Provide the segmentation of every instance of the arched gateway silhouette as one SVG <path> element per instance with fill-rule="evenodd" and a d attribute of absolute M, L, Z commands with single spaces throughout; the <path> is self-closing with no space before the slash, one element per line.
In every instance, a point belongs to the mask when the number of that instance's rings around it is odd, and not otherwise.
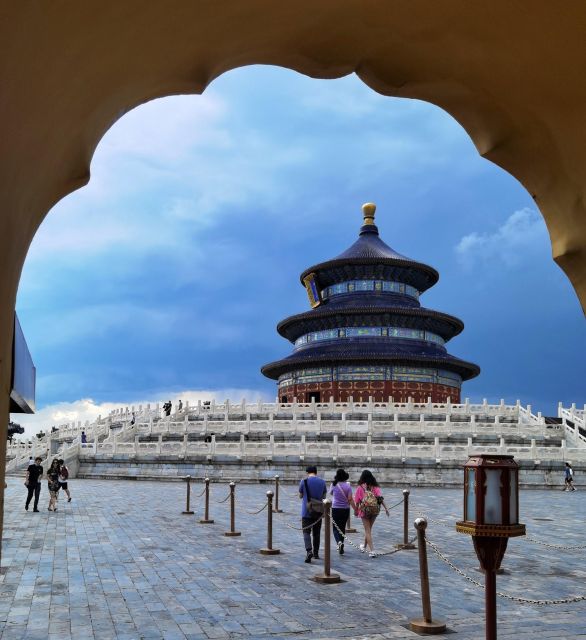
<path fill-rule="evenodd" d="M 501 0 L 486 3 L 421 1 L 417 3 L 376 0 L 325 0 L 317 4 L 308 0 L 287 3 L 264 0 L 228 0 L 222 3 L 189 1 L 89 0 L 82 3 L 13 3 L 3 8 L 0 32 L 3 49 L 0 77 L 3 94 L 0 104 L 2 151 L 0 155 L 0 329 L 0 416 L 5 430 L 7 426 L 14 305 L 20 272 L 32 237 L 48 211 L 61 198 L 88 182 L 91 156 L 104 133 L 122 114 L 150 99 L 180 93 L 198 93 L 223 72 L 247 64 L 269 64 L 289 68 L 315 78 L 335 78 L 354 72 L 370 87 L 384 95 L 416 98 L 434 103 L 449 112 L 468 132 L 481 154 L 517 177 L 534 197 L 546 221 L 551 238 L 554 258 L 571 280 L 584 306 L 586 302 L 586 128 L 582 125 L 586 104 L 586 85 L 581 74 L 586 62 L 586 42 L 583 37 L 586 9 L 584 2 L 565 2 L 563 13 L 555 3 L 537 0 L 528 5 Z M 4 457 L 5 437 L 1 437 L 0 456 Z"/>

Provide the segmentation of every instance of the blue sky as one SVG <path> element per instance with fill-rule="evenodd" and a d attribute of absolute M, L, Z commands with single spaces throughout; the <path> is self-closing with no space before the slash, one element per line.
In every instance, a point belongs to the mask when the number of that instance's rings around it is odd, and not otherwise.
<path fill-rule="evenodd" d="M 355 240 L 361 222 L 361 203 L 374 200 L 381 237 L 395 250 L 437 268 L 441 282 L 422 297 L 422 305 L 461 317 L 467 328 L 448 345 L 451 353 L 480 364 L 482 375 L 464 386 L 463 396 L 528 403 L 550 415 L 559 401 L 585 403 L 586 331 L 582 311 L 570 283 L 553 261 L 546 227 L 529 194 L 512 176 L 480 157 L 464 130 L 449 115 L 430 104 L 379 96 L 353 76 L 331 81 L 313 80 L 290 71 L 268 67 L 250 67 L 233 71 L 217 79 L 202 96 L 180 96 L 149 102 L 126 115 L 107 132 L 93 157 L 91 184 L 55 205 L 38 231 L 24 267 L 16 307 L 37 368 L 37 421 L 83 417 L 89 403 L 95 411 L 120 404 L 180 397 L 275 397 L 275 385 L 260 374 L 260 365 L 290 353 L 290 344 L 276 334 L 275 325 L 285 316 L 308 309 L 307 297 L 297 278 L 307 266 L 337 255 Z"/>

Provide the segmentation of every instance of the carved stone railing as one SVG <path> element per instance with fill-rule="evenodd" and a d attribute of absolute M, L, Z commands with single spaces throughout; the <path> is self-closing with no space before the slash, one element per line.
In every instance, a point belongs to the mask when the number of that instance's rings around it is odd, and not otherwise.
<path fill-rule="evenodd" d="M 80 453 L 85 457 L 97 457 L 130 456 L 138 458 L 142 456 L 160 456 L 166 458 L 200 458 L 219 461 L 229 459 L 245 461 L 270 460 L 275 458 L 290 457 L 298 459 L 327 460 L 340 461 L 354 459 L 369 461 L 399 460 L 403 461 L 411 459 L 442 461 L 464 461 L 471 455 L 480 453 L 511 454 L 518 460 L 535 461 L 559 461 L 586 462 L 586 448 L 567 448 L 563 440 L 559 446 L 540 446 L 534 438 L 526 445 L 510 444 L 503 438 L 491 444 L 474 442 L 472 437 L 468 438 L 467 444 L 444 442 L 437 436 L 433 442 L 411 442 L 403 436 L 399 442 L 374 442 L 370 436 L 361 441 L 343 442 L 335 435 L 332 441 L 308 440 L 303 434 L 300 438 L 276 442 L 273 435 L 261 441 L 247 441 L 243 436 L 238 440 L 218 440 L 214 434 L 209 441 L 166 441 L 161 438 L 155 441 L 142 442 L 137 439 L 131 442 L 106 442 L 97 444 L 96 448 L 85 448 Z"/>

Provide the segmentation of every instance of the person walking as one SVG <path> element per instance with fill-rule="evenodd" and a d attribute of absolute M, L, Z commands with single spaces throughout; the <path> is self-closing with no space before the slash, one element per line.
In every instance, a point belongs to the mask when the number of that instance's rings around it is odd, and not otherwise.
<path fill-rule="evenodd" d="M 71 502 L 71 496 L 70 492 L 68 488 L 68 481 L 69 473 L 68 468 L 65 466 L 63 458 L 58 460 L 59 468 L 59 483 L 60 487 L 66 494 L 68 498 L 68 502 Z"/>
<path fill-rule="evenodd" d="M 319 559 L 319 555 L 321 524 L 321 520 L 323 516 L 323 505 L 322 501 L 327 493 L 327 489 L 325 481 L 321 478 L 317 476 L 317 466 L 311 465 L 306 468 L 307 477 L 299 482 L 299 497 L 302 501 L 301 510 L 301 517 L 306 554 L 305 563 L 311 563 L 312 558 Z"/>
<path fill-rule="evenodd" d="M 389 511 L 384 501 L 381 490 L 373 474 L 368 470 L 363 470 L 359 480 L 357 488 L 354 495 L 355 511 L 356 516 L 361 518 L 364 528 L 364 543 L 360 545 L 360 549 L 363 553 L 369 549 L 369 557 L 376 557 L 372 535 L 372 528 L 382 506 L 385 510 L 387 517 L 389 516 Z"/>
<path fill-rule="evenodd" d="M 348 481 L 349 475 L 344 469 L 340 468 L 336 471 L 334 479 L 331 484 L 329 491 L 333 499 L 332 505 L 333 533 L 340 556 L 344 554 L 344 548 L 345 532 L 350 513 L 350 507 L 355 507 L 354 501 L 352 495 L 352 489 Z"/>
<path fill-rule="evenodd" d="M 87 442 L 87 437 L 85 431 L 82 430 L 81 435 L 81 442 L 82 444 L 86 444 Z"/>
<path fill-rule="evenodd" d="M 564 491 L 574 491 L 576 490 L 573 484 L 573 470 L 571 465 L 568 461 L 565 464 L 565 484 Z"/>
<path fill-rule="evenodd" d="M 48 488 L 50 496 L 48 511 L 57 511 L 58 492 L 60 487 L 59 482 L 59 463 L 57 459 L 54 459 L 48 471 L 47 470 Z"/>
<path fill-rule="evenodd" d="M 26 472 L 25 485 L 28 489 L 28 493 L 25 505 L 25 510 L 29 510 L 30 503 L 34 495 L 33 512 L 39 512 L 38 505 L 41 487 L 41 478 L 43 474 L 43 468 L 41 464 L 42 460 L 39 456 L 34 461 L 34 463 L 29 465 Z"/>

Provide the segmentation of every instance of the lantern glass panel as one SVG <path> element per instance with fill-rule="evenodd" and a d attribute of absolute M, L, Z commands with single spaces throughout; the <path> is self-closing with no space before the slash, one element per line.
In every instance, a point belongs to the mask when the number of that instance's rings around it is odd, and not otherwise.
<path fill-rule="evenodd" d="M 465 520 L 471 522 L 476 522 L 476 473 L 474 468 L 466 468 L 467 480 L 467 490 L 465 507 L 466 509 Z"/>
<path fill-rule="evenodd" d="M 516 470 L 511 470 L 509 475 L 510 479 L 509 498 L 510 509 L 509 514 L 509 524 L 517 524 L 519 519 L 517 497 L 518 473 Z"/>
<path fill-rule="evenodd" d="M 484 524 L 502 524 L 502 508 L 501 485 L 501 469 L 486 469 L 485 501 L 484 516 Z"/>

